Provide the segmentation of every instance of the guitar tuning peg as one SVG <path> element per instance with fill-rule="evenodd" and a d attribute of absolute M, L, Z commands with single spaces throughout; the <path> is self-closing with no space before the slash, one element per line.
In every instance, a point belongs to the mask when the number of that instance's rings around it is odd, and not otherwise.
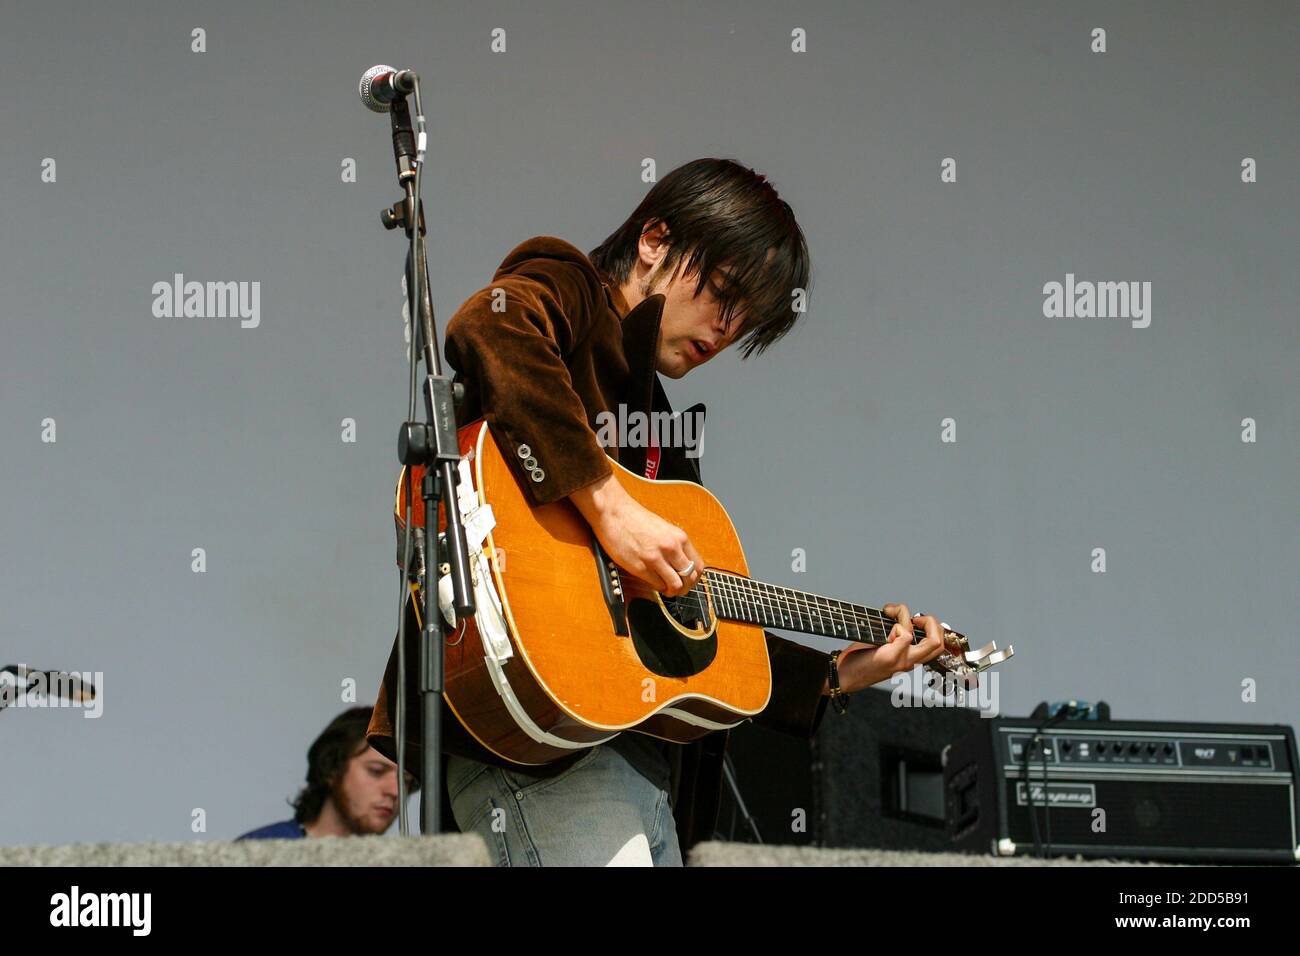
<path fill-rule="evenodd" d="M 981 660 L 997 650 L 996 643 L 992 642 L 974 651 L 968 651 L 963 655 L 967 661 L 973 663 Z"/>
<path fill-rule="evenodd" d="M 1009 646 L 1007 648 L 999 651 L 994 651 L 975 660 L 970 662 L 970 668 L 976 672 L 979 673 L 1005 661 L 1014 655 L 1014 651 L 1013 647 Z"/>

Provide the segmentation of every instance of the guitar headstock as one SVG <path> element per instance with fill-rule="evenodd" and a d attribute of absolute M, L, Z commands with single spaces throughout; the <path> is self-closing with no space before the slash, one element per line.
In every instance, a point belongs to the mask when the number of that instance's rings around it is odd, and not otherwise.
<path fill-rule="evenodd" d="M 965 686 L 970 687 L 982 672 L 1014 656 L 1014 647 L 1009 645 L 1000 651 L 994 641 L 972 651 L 966 636 L 957 631 L 945 630 L 945 650 L 939 656 L 923 665 L 925 669 L 945 676 L 950 675 Z"/>

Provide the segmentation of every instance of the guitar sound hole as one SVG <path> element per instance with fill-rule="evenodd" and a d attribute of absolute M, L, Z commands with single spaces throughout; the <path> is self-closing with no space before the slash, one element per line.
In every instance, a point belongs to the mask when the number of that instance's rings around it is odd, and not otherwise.
<path fill-rule="evenodd" d="M 686 628 L 694 630 L 709 630 L 712 625 L 712 614 L 707 602 L 696 590 L 684 596 L 678 597 L 663 597 L 663 601 L 671 616 Z"/>
<path fill-rule="evenodd" d="M 700 673 L 712 663 L 717 653 L 716 634 L 710 634 L 707 638 L 693 639 L 682 635 L 673 625 L 656 602 L 648 599 L 632 599 L 627 608 L 627 618 L 634 646 L 643 665 L 651 672 L 667 677 L 684 677 Z M 674 608 L 671 598 L 664 601 L 671 608 L 673 614 L 684 626 L 693 628 L 701 614 L 697 603 L 688 611 L 679 605 Z"/>

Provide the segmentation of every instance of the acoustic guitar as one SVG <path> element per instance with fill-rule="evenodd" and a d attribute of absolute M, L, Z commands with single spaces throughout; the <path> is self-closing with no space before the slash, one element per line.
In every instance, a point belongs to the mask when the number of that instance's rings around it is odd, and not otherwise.
<path fill-rule="evenodd" d="M 682 744 L 743 722 L 767 707 L 772 681 L 764 627 L 884 646 L 895 621 L 880 610 L 751 579 L 735 526 L 717 498 L 696 482 L 642 479 L 611 459 L 615 479 L 642 505 L 685 530 L 707 565 L 691 593 L 668 597 L 608 559 L 587 522 L 568 499 L 533 507 L 484 420 L 460 428 L 459 502 L 468 540 L 476 602 L 476 616 L 456 622 L 450 607 L 450 582 L 445 565 L 438 566 L 440 605 L 446 621 L 444 698 L 457 719 L 483 746 L 507 760 L 524 765 L 541 765 L 633 730 Z M 1012 656 L 992 643 L 973 652 L 963 634 L 948 631 L 945 652 L 925 667 L 969 683 L 978 673 Z M 400 541 L 405 533 L 408 480 L 412 528 L 424 527 L 424 504 L 419 494 L 423 466 L 402 469 L 394 505 Z M 927 636 L 914 626 L 914 644 Z"/>

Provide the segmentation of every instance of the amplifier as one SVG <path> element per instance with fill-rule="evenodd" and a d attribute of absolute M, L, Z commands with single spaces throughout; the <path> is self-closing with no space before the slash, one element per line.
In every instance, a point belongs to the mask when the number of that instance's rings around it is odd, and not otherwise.
<path fill-rule="evenodd" d="M 1027 718 L 995 718 L 982 721 L 946 753 L 943 770 L 946 822 L 954 849 L 1001 855 L 1052 854 L 1212 863 L 1295 863 L 1300 857 L 1297 824 L 1296 740 L 1293 729 L 1283 725 L 1199 724 L 1179 722 L 1075 721 L 1055 724 L 1034 737 L 1040 722 Z"/>

